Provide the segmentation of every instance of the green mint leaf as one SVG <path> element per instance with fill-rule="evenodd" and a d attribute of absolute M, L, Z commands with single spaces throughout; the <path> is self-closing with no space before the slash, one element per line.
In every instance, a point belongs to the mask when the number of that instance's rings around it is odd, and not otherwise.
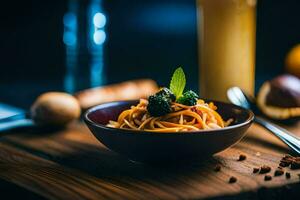
<path fill-rule="evenodd" d="M 180 67 L 178 68 L 177 68 L 173 74 L 170 84 L 170 89 L 174 94 L 177 97 L 175 98 L 179 98 L 182 94 L 184 90 L 186 84 L 186 80 L 184 72 L 182 68 Z"/>

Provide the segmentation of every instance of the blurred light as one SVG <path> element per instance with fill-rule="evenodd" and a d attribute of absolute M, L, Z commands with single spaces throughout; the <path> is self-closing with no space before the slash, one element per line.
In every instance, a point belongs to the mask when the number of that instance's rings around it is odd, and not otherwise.
<path fill-rule="evenodd" d="M 107 19 L 103 12 L 102 5 L 102 0 L 90 0 L 90 4 L 88 8 L 88 33 L 89 39 L 87 45 L 90 55 L 91 55 L 90 60 L 90 81 L 91 87 L 96 87 L 104 84 L 105 82 L 104 66 L 103 55 L 104 43 L 106 39 L 105 26 L 107 22 Z"/>
<path fill-rule="evenodd" d="M 78 73 L 79 68 L 78 63 L 78 53 L 79 55 L 78 42 L 79 38 L 78 37 L 79 31 L 78 33 L 79 13 L 79 1 L 68 0 L 68 12 L 65 13 L 63 17 L 63 26 L 64 24 L 63 38 L 62 38 L 65 45 L 66 53 L 65 61 L 66 63 L 66 69 L 64 77 L 64 87 L 67 92 L 72 93 L 79 89 L 78 79 L 79 79 L 81 75 L 82 74 Z"/>
<path fill-rule="evenodd" d="M 105 34 L 104 30 L 97 30 L 94 32 L 93 39 L 95 43 L 95 44 L 99 45 L 103 44 L 106 38 L 106 34 Z"/>
<path fill-rule="evenodd" d="M 71 28 L 76 26 L 76 17 L 74 13 L 68 12 L 70 13 L 66 13 L 63 18 L 63 23 L 66 27 Z"/>
<path fill-rule="evenodd" d="M 77 39 L 74 33 L 70 32 L 71 31 L 66 31 L 63 35 L 63 41 L 66 45 L 71 46 L 75 45 L 77 41 Z"/>
<path fill-rule="evenodd" d="M 105 26 L 106 22 L 106 18 L 104 14 L 99 12 L 95 14 L 93 18 L 93 22 L 95 27 L 99 28 L 103 28 Z"/>

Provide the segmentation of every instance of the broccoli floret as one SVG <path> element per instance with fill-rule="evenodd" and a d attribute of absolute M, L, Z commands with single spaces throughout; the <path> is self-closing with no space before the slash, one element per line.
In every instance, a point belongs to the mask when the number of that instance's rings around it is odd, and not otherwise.
<path fill-rule="evenodd" d="M 174 102 L 176 100 L 176 96 L 171 92 L 172 91 L 165 87 L 161 89 L 160 90 L 160 91 L 156 93 L 156 95 L 163 96 L 170 100 L 172 102 Z"/>
<path fill-rule="evenodd" d="M 182 96 L 178 98 L 176 102 L 178 102 L 178 103 L 190 106 L 196 105 L 197 103 L 197 101 L 199 97 L 196 93 L 191 90 L 190 90 L 186 92 L 182 95 Z"/>
<path fill-rule="evenodd" d="M 153 95 L 149 96 L 148 101 L 149 102 L 147 108 L 147 109 L 151 116 L 158 117 L 158 116 L 162 116 L 166 114 L 171 112 L 172 110 L 171 105 L 171 101 L 164 96 L 155 94 L 156 95 Z"/>
<path fill-rule="evenodd" d="M 149 97 L 148 99 L 149 103 L 147 107 L 147 109 L 151 116 L 152 116 L 156 117 L 164 115 L 171 112 L 172 110 L 171 106 L 171 102 L 174 102 L 176 99 L 175 95 L 167 88 L 163 87 L 165 88 L 163 88 L 155 94 L 150 96 Z"/>

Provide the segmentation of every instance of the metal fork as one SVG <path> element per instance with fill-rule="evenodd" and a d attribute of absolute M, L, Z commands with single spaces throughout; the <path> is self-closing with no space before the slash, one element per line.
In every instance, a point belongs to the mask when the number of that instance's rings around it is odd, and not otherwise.
<path fill-rule="evenodd" d="M 261 117 L 257 116 L 255 116 L 254 121 L 255 122 L 271 132 L 272 133 L 291 148 L 293 150 L 297 153 L 300 154 L 300 139 L 287 130 Z M 256 114 L 257 114 L 259 109 L 258 108 L 254 100 L 254 98 L 247 95 L 239 88 L 237 87 L 233 87 L 229 89 L 228 88 L 227 93 L 228 99 L 234 104 L 245 108 L 250 109 Z"/>

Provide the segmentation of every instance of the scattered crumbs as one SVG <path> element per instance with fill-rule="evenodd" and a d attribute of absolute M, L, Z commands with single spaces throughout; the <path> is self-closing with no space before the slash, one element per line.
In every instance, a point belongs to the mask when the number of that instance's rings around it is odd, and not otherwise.
<path fill-rule="evenodd" d="M 294 157 L 290 155 L 287 155 L 283 156 L 284 157 L 280 160 L 280 164 L 278 164 L 282 167 L 288 167 L 290 164 L 291 166 L 291 164 L 294 159 Z"/>
<path fill-rule="evenodd" d="M 229 183 L 233 183 L 237 182 L 237 178 L 233 176 L 229 178 Z"/>
<path fill-rule="evenodd" d="M 217 164 L 214 169 L 214 171 L 219 172 L 221 169 L 221 165 L 219 164 Z"/>
<path fill-rule="evenodd" d="M 289 165 L 291 169 L 300 169 L 300 157 L 296 157 L 289 155 L 284 155 L 280 161 L 279 166 L 284 167 L 288 167 Z"/>
<path fill-rule="evenodd" d="M 285 172 L 287 173 L 285 174 L 287 179 L 290 179 L 291 178 L 291 174 L 289 172 Z"/>
<path fill-rule="evenodd" d="M 293 160 L 290 167 L 292 169 L 300 169 L 300 160 Z"/>
<path fill-rule="evenodd" d="M 284 169 L 280 166 L 278 166 L 278 169 Z"/>
<path fill-rule="evenodd" d="M 281 167 L 288 167 L 289 165 L 289 163 L 284 162 L 280 162 L 279 165 Z"/>
<path fill-rule="evenodd" d="M 267 166 L 268 165 L 263 165 L 262 167 L 261 165 L 260 172 L 258 173 L 263 174 L 267 173 L 271 171 L 271 167 Z"/>
<path fill-rule="evenodd" d="M 281 169 L 276 169 L 274 173 L 274 176 L 280 176 L 284 174 L 284 171 Z"/>
<path fill-rule="evenodd" d="M 259 157 L 260 155 L 261 157 L 261 153 L 260 152 L 256 152 L 256 154 L 255 155 Z"/>
<path fill-rule="evenodd" d="M 272 176 L 268 175 L 265 175 L 264 180 L 266 181 L 268 181 L 272 180 Z"/>
<path fill-rule="evenodd" d="M 253 168 L 253 173 L 255 173 L 259 172 L 259 168 Z"/>
<path fill-rule="evenodd" d="M 244 154 L 240 154 L 238 160 L 239 161 L 241 161 L 246 160 L 247 156 Z"/>
<path fill-rule="evenodd" d="M 288 154 L 285 154 L 283 157 L 283 159 L 290 158 L 292 158 L 292 156 Z"/>

